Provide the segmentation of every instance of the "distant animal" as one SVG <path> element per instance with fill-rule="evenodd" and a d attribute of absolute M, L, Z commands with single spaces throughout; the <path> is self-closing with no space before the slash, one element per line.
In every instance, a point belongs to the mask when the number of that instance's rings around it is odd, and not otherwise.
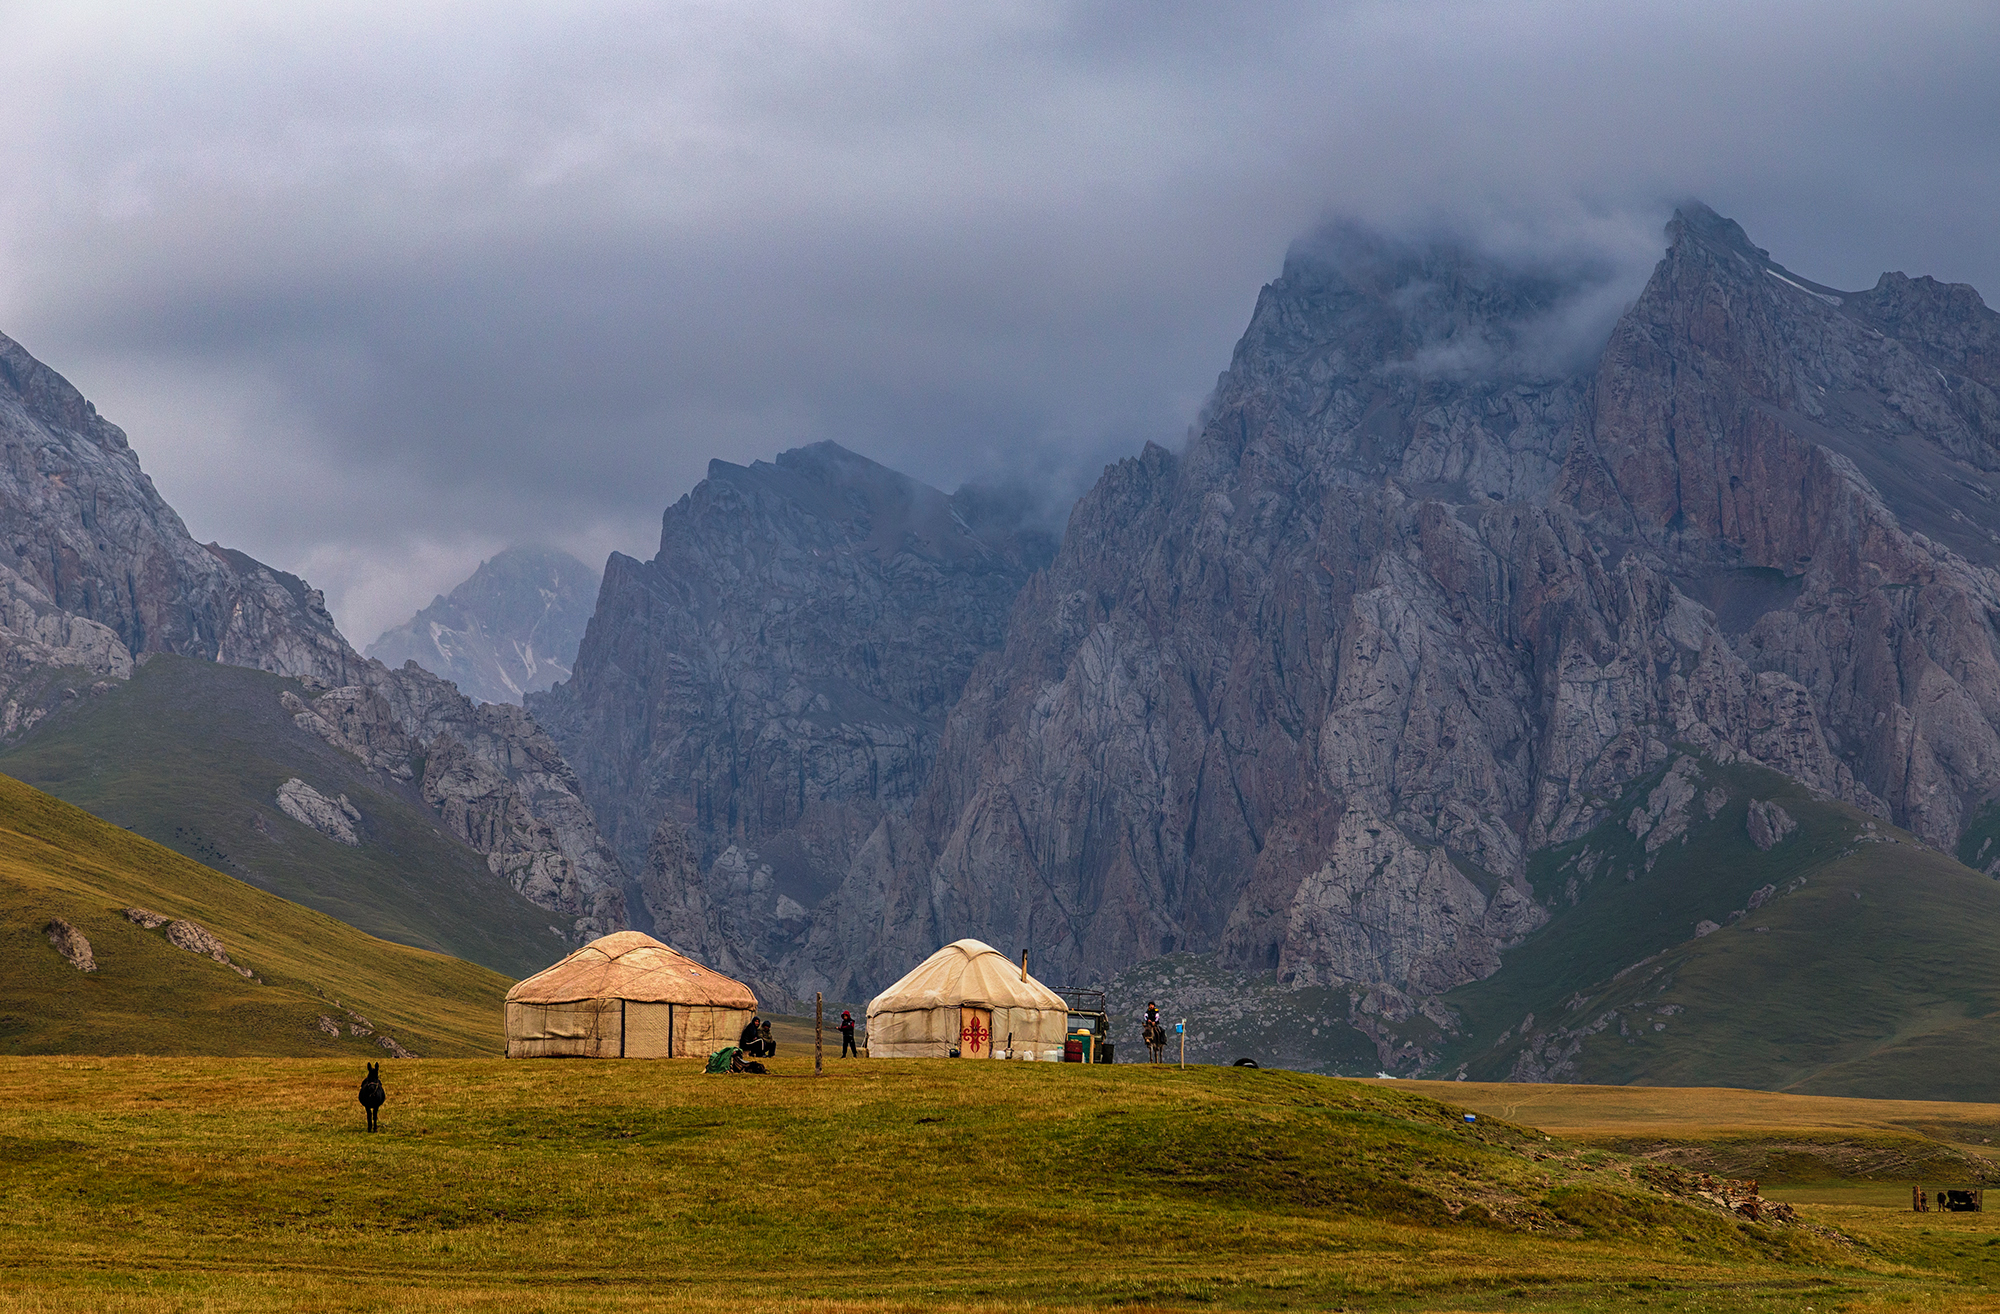
<path fill-rule="evenodd" d="M 1253 1059 L 1245 1057 L 1235 1060 L 1232 1066 L 1246 1068 L 1257 1069 L 1260 1065 Z"/>
<path fill-rule="evenodd" d="M 379 1073 L 379 1064 L 369 1062 L 366 1076 L 359 1089 L 359 1100 L 366 1112 L 368 1132 L 373 1133 L 378 1130 L 378 1111 L 387 1098 Z"/>
<path fill-rule="evenodd" d="M 1166 1027 L 1157 1023 L 1149 1023 L 1142 1028 L 1142 1038 L 1151 1055 L 1150 1061 L 1156 1063 L 1164 1062 L 1164 1056 L 1168 1041 Z"/>

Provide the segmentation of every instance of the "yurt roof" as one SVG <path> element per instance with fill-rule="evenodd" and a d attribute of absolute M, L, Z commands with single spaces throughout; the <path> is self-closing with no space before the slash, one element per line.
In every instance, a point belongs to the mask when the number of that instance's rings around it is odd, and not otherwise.
<path fill-rule="evenodd" d="M 942 948 L 872 1001 L 868 1013 L 916 1011 L 969 1004 L 980 1007 L 1066 1009 L 1066 1000 L 1030 976 L 1024 980 L 1021 966 L 984 942 L 964 938 Z"/>
<path fill-rule="evenodd" d="M 748 986 L 699 964 L 642 932 L 624 931 L 600 937 L 554 965 L 516 984 L 505 997 L 510 1003 L 553 1004 L 596 998 L 619 998 L 634 1002 L 672 1003 L 755 1009 L 758 1001 Z"/>

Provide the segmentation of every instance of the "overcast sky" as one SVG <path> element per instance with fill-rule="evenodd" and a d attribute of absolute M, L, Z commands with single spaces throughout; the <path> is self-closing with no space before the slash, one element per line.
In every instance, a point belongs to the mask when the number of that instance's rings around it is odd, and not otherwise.
<path fill-rule="evenodd" d="M 1067 492 L 1148 439 L 1179 442 L 1291 240 L 1336 214 L 1388 226 L 1453 226 L 1502 248 L 1582 247 L 1623 264 L 1636 292 L 1675 199 L 1700 195 L 1800 274 L 1849 288 L 1896 268 L 2000 290 L 2000 7 L 1990 0 L 1795 4 L 1437 2 L 1397 4 L 816 4 L 198 3 L 0 2 L 0 328 L 65 374 L 121 426 L 189 528 L 312 579 L 360 646 L 511 541 L 552 540 L 598 563 L 610 548 L 651 557 L 661 514 L 717 457 L 744 462 L 827 437 L 941 486 L 1013 474 Z"/>

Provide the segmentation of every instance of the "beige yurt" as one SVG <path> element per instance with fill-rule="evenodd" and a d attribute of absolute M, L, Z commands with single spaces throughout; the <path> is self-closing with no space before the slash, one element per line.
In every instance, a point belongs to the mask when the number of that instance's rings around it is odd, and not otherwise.
<path fill-rule="evenodd" d="M 506 995 L 507 1056 L 520 1057 L 662 1058 L 706 1055 L 735 1042 L 758 1006 L 748 986 L 709 969 L 643 933 L 626 931 L 600 937 L 552 966 L 516 984 Z"/>
<path fill-rule="evenodd" d="M 1023 966 L 978 940 L 964 939 L 945 946 L 871 1002 L 867 1011 L 867 1046 L 870 1057 L 947 1057 L 954 1046 L 966 1058 L 987 1058 L 1010 1048 L 1015 1055 L 1040 1059 L 1059 1054 L 1065 1040 L 1068 1010 L 1063 998 L 1028 975 Z"/>

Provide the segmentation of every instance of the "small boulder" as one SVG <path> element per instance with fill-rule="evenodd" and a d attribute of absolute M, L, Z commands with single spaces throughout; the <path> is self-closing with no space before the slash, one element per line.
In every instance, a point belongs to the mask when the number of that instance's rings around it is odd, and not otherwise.
<path fill-rule="evenodd" d="M 186 951 L 209 957 L 217 962 L 232 965 L 221 941 L 205 928 L 194 922 L 182 919 L 175 919 L 166 922 L 166 938 L 170 943 Z"/>
<path fill-rule="evenodd" d="M 251 970 L 233 962 L 218 937 L 197 923 L 183 919 L 172 919 L 143 908 L 129 908 L 124 911 L 128 919 L 149 929 L 164 925 L 166 939 L 177 948 L 209 958 L 229 968 L 245 978 L 259 984 L 264 984 Z"/>
<path fill-rule="evenodd" d="M 1720 930 L 1720 925 L 1712 921 L 1704 919 L 1696 924 L 1694 934 L 1696 938 L 1701 938 Z"/>
<path fill-rule="evenodd" d="M 1746 828 L 1751 842 L 1761 851 L 1768 851 L 1798 828 L 1796 822 L 1776 801 L 1760 801 L 1752 799 L 1747 809 Z"/>
<path fill-rule="evenodd" d="M 74 967 L 81 972 L 89 973 L 97 970 L 92 949 L 88 941 L 77 928 L 62 918 L 55 918 L 46 925 L 45 932 L 53 947 Z"/>
<path fill-rule="evenodd" d="M 360 841 L 354 826 L 362 818 L 359 810 L 342 794 L 330 799 L 296 776 L 282 783 L 276 791 L 276 802 L 280 809 L 293 819 L 344 845 L 357 847 Z"/>

